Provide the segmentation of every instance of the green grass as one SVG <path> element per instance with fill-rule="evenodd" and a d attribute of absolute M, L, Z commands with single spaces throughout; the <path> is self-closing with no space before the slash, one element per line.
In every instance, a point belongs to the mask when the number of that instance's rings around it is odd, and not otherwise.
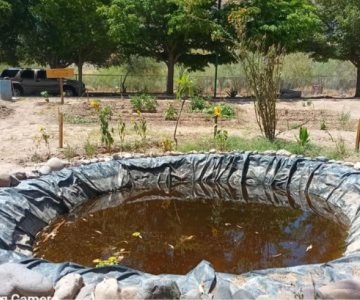
<path fill-rule="evenodd" d="M 90 119 L 79 116 L 73 115 L 65 115 L 64 121 L 68 124 L 79 125 L 84 124 L 88 124 L 97 122 L 97 120 Z"/>
<path fill-rule="evenodd" d="M 324 156 L 336 160 L 344 160 L 348 157 L 360 156 L 353 151 L 339 151 L 338 147 L 322 147 L 312 143 L 307 144 L 307 146 L 303 147 L 296 142 L 287 141 L 278 139 L 272 142 L 264 138 L 259 138 L 247 139 L 239 137 L 229 136 L 227 142 L 226 151 L 256 151 L 263 152 L 268 150 L 272 150 L 276 151 L 282 149 L 286 150 L 292 153 L 311 157 Z M 216 144 L 212 138 L 205 138 L 196 142 L 179 143 L 178 150 L 182 152 L 199 151 L 208 151 L 211 149 L 217 149 Z"/>

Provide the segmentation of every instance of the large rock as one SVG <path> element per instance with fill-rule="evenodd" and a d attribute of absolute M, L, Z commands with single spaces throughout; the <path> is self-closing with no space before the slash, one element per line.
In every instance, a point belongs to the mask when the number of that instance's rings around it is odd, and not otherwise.
<path fill-rule="evenodd" d="M 141 298 L 150 299 L 180 299 L 181 293 L 178 286 L 176 282 L 171 280 L 167 280 L 161 279 L 163 280 L 156 280 L 149 282 L 146 286 L 144 290 L 144 295 L 141 295 Z"/>
<path fill-rule="evenodd" d="M 121 291 L 115 278 L 106 278 L 96 286 L 94 293 L 94 299 L 97 300 L 119 299 L 121 299 Z"/>
<path fill-rule="evenodd" d="M 322 294 L 324 297 L 324 299 L 360 299 L 360 281 L 358 280 L 352 279 L 354 280 L 347 279 L 349 280 L 344 280 L 332 283 L 325 286 L 320 287 L 319 289 Z"/>
<path fill-rule="evenodd" d="M 36 296 L 43 297 L 52 296 L 54 292 L 53 286 L 51 282 L 41 274 L 32 270 L 27 269 L 25 266 L 19 264 L 11 263 L 6 263 L 1 265 L 0 266 L 0 296 L 10 297 L 15 294 L 26 297 L 31 296 Z"/>
<path fill-rule="evenodd" d="M 61 170 L 70 164 L 67 162 L 56 157 L 52 157 L 54 158 L 51 158 L 47 161 L 46 166 L 48 166 L 51 170 L 52 171 L 57 171 Z"/>
<path fill-rule="evenodd" d="M 49 166 L 45 165 L 41 167 L 40 167 L 38 171 L 39 173 L 39 174 L 43 175 L 47 175 L 50 174 L 51 170 L 51 168 Z"/>
<path fill-rule="evenodd" d="M 3 187 L 10 187 L 11 185 L 11 176 L 6 174 L 0 174 L 0 188 Z"/>
<path fill-rule="evenodd" d="M 80 274 L 75 273 L 71 273 L 61 278 L 56 284 L 55 289 L 55 293 L 53 299 L 56 300 L 75 299 L 76 296 L 84 285 L 83 280 L 83 279 Z"/>
<path fill-rule="evenodd" d="M 78 300 L 84 300 L 93 299 L 93 296 L 96 285 L 94 284 L 88 284 L 90 285 L 85 285 L 80 291 L 76 297 L 75 299 Z"/>

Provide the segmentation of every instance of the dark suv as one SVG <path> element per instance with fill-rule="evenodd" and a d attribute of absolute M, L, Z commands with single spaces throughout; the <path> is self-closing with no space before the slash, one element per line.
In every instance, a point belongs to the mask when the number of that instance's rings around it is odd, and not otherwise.
<path fill-rule="evenodd" d="M 19 68 L 9 68 L 4 70 L 3 70 L 1 74 L 0 75 L 0 79 L 10 79 L 14 78 L 21 69 Z"/>
<path fill-rule="evenodd" d="M 9 79 L 12 81 L 14 96 L 31 95 L 39 95 L 41 92 L 46 91 L 50 94 L 59 94 L 60 92 L 59 79 L 51 79 L 47 78 L 45 69 L 28 69 L 14 68 L 10 68 L 3 71 L 0 77 L 3 79 Z M 85 90 L 85 85 L 76 80 L 64 79 L 63 84 L 64 95 L 69 97 L 81 95 Z"/>

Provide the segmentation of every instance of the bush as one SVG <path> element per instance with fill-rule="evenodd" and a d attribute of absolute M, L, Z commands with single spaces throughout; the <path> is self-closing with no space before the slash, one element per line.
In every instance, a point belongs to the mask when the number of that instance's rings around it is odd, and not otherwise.
<path fill-rule="evenodd" d="M 145 94 L 141 94 L 143 95 L 137 95 L 132 97 L 130 101 L 133 109 L 133 111 L 138 112 L 136 111 L 143 112 L 156 112 L 156 108 L 158 104 L 155 97 Z"/>
<path fill-rule="evenodd" d="M 206 108 L 202 111 L 208 114 L 213 114 L 214 112 L 215 107 L 216 107 L 220 106 L 221 110 L 221 117 L 231 118 L 235 117 L 236 113 L 234 108 L 230 105 L 223 103 L 219 104 L 214 104 L 209 107 Z"/>
<path fill-rule="evenodd" d="M 208 108 L 208 104 L 207 102 L 203 97 L 199 96 L 195 96 L 191 98 L 190 103 L 190 111 L 193 112 L 199 112 L 203 111 L 207 106 Z"/>
<path fill-rule="evenodd" d="M 177 110 L 174 108 L 172 104 L 170 104 L 167 109 L 166 109 L 164 113 L 165 119 L 166 120 L 174 121 L 177 120 L 178 114 Z"/>

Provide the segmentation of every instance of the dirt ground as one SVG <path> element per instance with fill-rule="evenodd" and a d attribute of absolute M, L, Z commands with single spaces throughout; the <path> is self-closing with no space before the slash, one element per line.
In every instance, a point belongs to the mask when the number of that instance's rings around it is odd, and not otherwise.
<path fill-rule="evenodd" d="M 45 143 L 41 138 L 40 128 L 44 128 L 46 133 L 50 135 L 49 142 L 51 155 L 61 157 L 75 156 L 79 158 L 84 157 L 84 145 L 87 141 L 100 144 L 99 126 L 94 108 L 90 106 L 87 98 L 65 99 L 65 105 L 61 106 L 59 98 L 51 98 L 48 103 L 42 98 L 30 98 L 21 98 L 15 102 L 8 102 L 0 100 L 0 174 L 35 168 L 41 160 L 45 160 L 47 151 Z M 333 139 L 342 138 L 349 149 L 353 149 L 355 143 L 357 122 L 360 118 L 360 100 L 348 99 L 307 99 L 295 101 L 283 101 L 278 103 L 278 128 L 280 132 L 279 137 L 285 139 L 293 141 L 298 134 L 297 126 L 304 124 L 310 131 L 312 143 L 333 147 L 334 143 L 327 132 L 331 132 Z M 236 118 L 228 120 L 222 120 L 219 127 L 227 130 L 229 134 L 249 138 L 259 136 L 260 132 L 257 125 L 252 102 L 237 100 L 228 102 L 236 108 Z M 203 113 L 188 113 L 186 107 L 178 131 L 179 143 L 186 141 L 195 141 L 210 136 L 213 131 L 213 121 L 211 116 Z M 158 141 L 166 137 L 171 139 L 175 124 L 175 121 L 164 121 L 164 111 L 171 102 L 176 108 L 181 104 L 173 100 L 158 100 L 159 104 L 157 113 L 144 113 L 143 115 L 147 122 L 149 140 Z M 113 109 L 115 127 L 120 115 L 129 128 L 138 115 L 132 111 L 129 99 L 112 98 L 110 99 L 100 99 L 103 105 L 111 105 Z M 65 114 L 65 150 L 59 150 L 58 145 L 58 112 L 60 108 Z M 127 133 L 126 139 L 135 139 L 137 134 L 132 130 Z M 320 130 L 321 123 L 325 124 L 328 131 Z M 151 148 L 147 151 L 159 151 Z"/>

